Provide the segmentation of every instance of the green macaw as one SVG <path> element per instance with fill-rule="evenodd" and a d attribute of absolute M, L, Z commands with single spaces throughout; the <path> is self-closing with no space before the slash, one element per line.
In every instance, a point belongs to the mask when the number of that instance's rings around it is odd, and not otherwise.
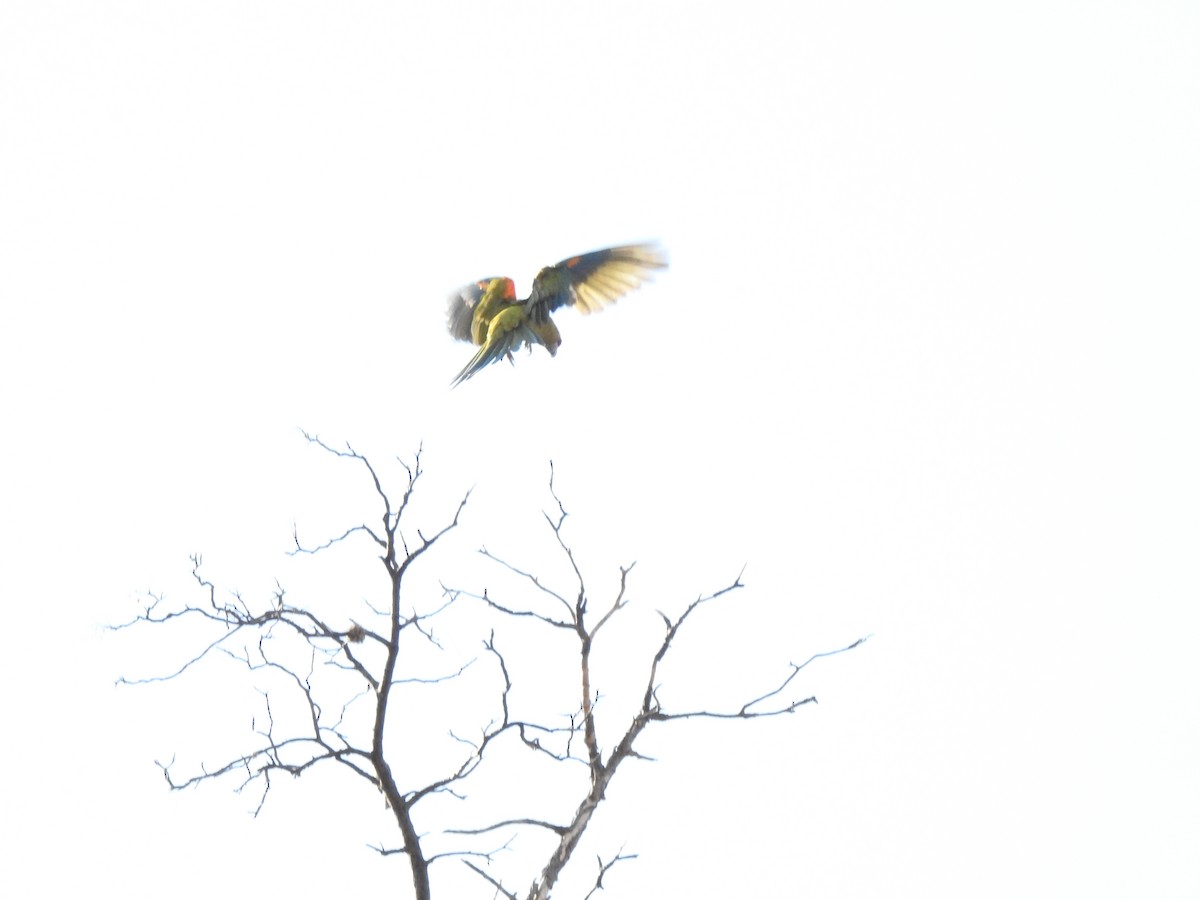
<path fill-rule="evenodd" d="M 541 344 L 554 357 L 562 339 L 550 314 L 565 305 L 571 305 L 588 315 L 612 303 L 650 279 L 654 271 L 666 268 L 666 258 L 655 244 L 638 244 L 603 249 L 570 258 L 541 270 L 534 280 L 530 296 L 522 300 L 516 298 L 513 280 L 505 277 L 485 278 L 461 289 L 449 299 L 448 330 L 457 339 L 470 342 L 481 348 L 451 383 L 456 386 L 487 366 L 506 356 L 512 362 L 512 353 L 524 345 Z"/>

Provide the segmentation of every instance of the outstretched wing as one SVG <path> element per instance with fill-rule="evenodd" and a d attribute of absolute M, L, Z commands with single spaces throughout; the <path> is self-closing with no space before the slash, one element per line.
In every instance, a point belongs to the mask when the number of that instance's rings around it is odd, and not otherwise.
<path fill-rule="evenodd" d="M 535 325 L 541 323 L 554 311 L 565 305 L 572 305 L 585 314 L 599 310 L 634 290 L 651 278 L 654 272 L 667 267 L 665 255 L 656 244 L 647 243 L 608 248 L 573 257 L 541 270 L 534 281 L 530 297 L 524 302 Z"/>
<path fill-rule="evenodd" d="M 487 278 L 461 288 L 449 298 L 447 313 L 447 323 L 449 332 L 456 339 L 473 343 L 472 332 L 472 321 L 476 308 L 493 278 Z"/>

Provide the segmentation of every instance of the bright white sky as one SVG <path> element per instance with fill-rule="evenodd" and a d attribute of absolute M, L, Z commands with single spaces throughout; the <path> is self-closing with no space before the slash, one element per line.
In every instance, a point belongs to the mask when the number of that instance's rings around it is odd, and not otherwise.
<path fill-rule="evenodd" d="M 299 426 L 387 461 L 424 443 L 428 476 L 413 524 L 432 531 L 475 484 L 462 530 L 427 562 L 424 578 L 476 589 L 501 583 L 472 553 L 481 544 L 560 579 L 539 521 L 551 457 L 586 572 L 604 597 L 620 564 L 638 559 L 628 633 L 658 634 L 654 609 L 673 611 L 745 570 L 746 589 L 699 619 L 663 680 L 665 695 L 747 698 L 795 660 L 874 634 L 860 650 L 813 665 L 803 688 L 821 702 L 781 721 L 651 731 L 645 750 L 660 759 L 623 770 L 579 863 L 620 847 L 641 854 L 609 877 L 606 897 L 1179 897 L 1200 895 L 1200 665 L 1196 649 L 1200 522 L 1200 273 L 1200 12 L 1192 2 L 1034 3 L 105 3 L 8 0 L 0 9 L 0 359 L 5 624 L 4 896 L 70 896 L 101 889 L 129 897 L 392 895 L 407 865 L 363 848 L 393 838 L 377 796 L 343 776 L 281 784 L 257 821 L 229 783 L 170 795 L 152 761 L 245 748 L 253 695 L 244 679 L 199 677 L 163 688 L 115 689 L 115 677 L 162 673 L 180 648 L 155 631 L 110 636 L 99 625 L 129 618 L 146 588 L 189 600 L 188 553 L 203 552 L 209 576 L 251 598 L 267 596 L 278 576 L 294 597 L 355 615 L 382 585 L 363 547 L 317 562 L 286 559 L 293 520 L 313 541 L 377 513 L 359 473 L 302 444 Z M 588 249 L 654 237 L 670 250 L 672 271 L 597 318 L 562 314 L 563 349 L 492 368 L 453 393 L 446 386 L 472 352 L 444 334 L 444 296 L 466 280 L 507 273 L 524 289 L 540 266 Z M 439 872 L 445 896 L 491 895 L 449 863 Z M 615 708 L 625 661 L 610 657 Z"/>

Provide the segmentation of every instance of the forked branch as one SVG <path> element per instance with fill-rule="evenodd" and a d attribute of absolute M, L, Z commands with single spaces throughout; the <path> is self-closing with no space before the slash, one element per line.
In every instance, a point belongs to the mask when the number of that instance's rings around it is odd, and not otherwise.
<path fill-rule="evenodd" d="M 626 656 L 610 623 L 637 603 L 632 563 L 618 567 L 618 585 L 609 594 L 593 595 L 567 534 L 568 513 L 556 489 L 553 464 L 548 485 L 554 506 L 544 516 L 556 551 L 569 567 L 565 588 L 484 548 L 478 551 L 525 592 L 519 599 L 445 586 L 431 599 L 407 579 L 417 561 L 456 528 L 471 493 L 464 495 L 450 519 L 429 534 L 409 524 L 412 497 L 423 474 L 420 449 L 410 463 L 400 460 L 402 488 L 390 492 L 380 471 L 348 443 L 343 450 L 305 433 L 308 443 L 365 471 L 377 517 L 337 529 L 333 536 L 308 546 L 293 527 L 291 557 L 363 552 L 383 565 L 381 589 L 342 623 L 292 600 L 281 584 L 260 602 L 220 592 L 203 573 L 199 555 L 192 558 L 192 577 L 200 598 L 178 606 L 153 593 L 133 620 L 115 627 L 192 625 L 204 627 L 200 646 L 167 674 L 121 681 L 124 685 L 173 680 L 205 663 L 231 662 L 247 671 L 259 690 L 261 709 L 251 722 L 251 749 L 191 774 L 176 776 L 174 760 L 160 766 L 169 785 L 176 790 L 223 777 L 237 778 L 236 791 L 257 788 L 256 814 L 263 807 L 277 772 L 296 777 L 327 763 L 339 763 L 382 795 L 401 837 L 394 846 L 376 845 L 378 854 L 406 856 L 417 900 L 431 900 L 430 865 L 455 857 L 487 883 L 489 894 L 519 900 L 493 868 L 522 831 L 553 844 L 524 898 L 546 900 L 576 852 L 617 771 L 627 759 L 645 758 L 637 749 L 640 736 L 652 723 L 702 718 L 726 721 L 787 715 L 817 699 L 799 690 L 800 674 L 812 661 L 856 648 L 865 637 L 839 649 L 813 654 L 768 684 L 745 689 L 745 701 L 727 708 L 668 709 L 660 698 L 667 663 L 687 621 L 743 586 L 741 573 L 725 587 L 675 606 L 677 614 L 660 613 L 663 635 L 641 661 L 634 699 L 624 710 L 598 704 L 599 697 L 620 695 L 599 685 L 597 660 L 608 654 Z M 404 684 L 437 691 L 469 672 L 468 680 L 486 673 L 485 711 L 468 729 L 448 727 L 449 752 L 438 754 L 436 772 L 417 778 L 396 762 L 421 746 L 421 716 L 388 726 L 402 711 L 394 690 Z M 570 766 L 578 774 L 578 793 L 567 800 L 523 794 L 519 802 L 536 808 L 504 810 L 491 821 L 430 822 L 431 798 L 466 800 L 471 790 L 504 782 L 516 753 L 540 766 Z M 414 665 L 414 648 L 441 655 L 456 644 L 434 628 L 462 600 L 475 600 L 488 619 L 475 650 L 462 651 L 438 667 Z M 525 709 L 528 679 L 573 685 L 565 710 Z M 598 894 L 617 864 L 636 857 L 622 849 L 596 858 L 597 871 L 584 900 Z M 505 631 L 519 621 L 545 637 L 534 650 L 519 656 Z M 553 669 L 555 655 L 540 650 L 566 641 L 575 661 L 566 672 Z M 535 806 L 545 800 L 552 805 L 546 814 Z M 600 738 L 616 734 L 608 746 Z"/>
<path fill-rule="evenodd" d="M 811 660 L 852 649 L 866 639 L 860 639 L 842 649 L 815 654 L 802 665 L 790 664 L 790 670 L 777 684 L 746 701 L 736 710 L 701 709 L 675 712 L 664 708 L 658 698 L 660 669 L 677 640 L 682 626 L 702 606 L 742 588 L 741 574 L 725 587 L 692 600 L 675 619 L 660 613 L 666 629 L 663 638 L 647 664 L 647 677 L 642 701 L 619 740 L 609 749 L 599 743 L 593 659 L 598 651 L 600 630 L 629 605 L 630 574 L 634 565 L 620 567 L 618 591 L 597 615 L 591 615 L 586 581 L 563 529 L 569 515 L 554 485 L 554 471 L 552 465 L 549 487 L 557 512 L 543 514 L 557 545 L 569 565 L 576 581 L 576 597 L 568 601 L 566 593 L 553 589 L 530 570 L 481 548 L 482 554 L 536 589 L 536 596 L 552 597 L 564 619 L 510 602 L 497 602 L 485 591 L 477 593 L 448 589 L 452 595 L 474 598 L 502 617 L 531 620 L 548 628 L 547 641 L 571 633 L 578 653 L 580 701 L 579 722 L 572 721 L 572 734 L 582 731 L 584 756 L 579 758 L 588 767 L 589 781 L 570 821 L 564 825 L 551 825 L 543 819 L 508 819 L 471 831 L 476 834 L 507 826 L 532 826 L 552 830 L 560 839 L 526 897 L 530 900 L 546 900 L 573 855 L 620 765 L 627 759 L 642 758 L 635 748 L 639 737 L 650 723 L 692 718 L 747 719 L 784 715 L 816 700 L 815 696 L 787 696 L 797 675 Z M 603 888 L 603 877 L 617 862 L 634 857 L 619 852 L 606 862 L 599 860 L 599 874 L 587 898 Z M 516 896 L 477 866 L 469 865 L 506 897 Z"/>

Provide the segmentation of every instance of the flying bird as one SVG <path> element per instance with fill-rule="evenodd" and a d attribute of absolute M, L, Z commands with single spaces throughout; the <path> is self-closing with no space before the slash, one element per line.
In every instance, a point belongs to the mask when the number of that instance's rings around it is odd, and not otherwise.
<path fill-rule="evenodd" d="M 450 297 L 447 327 L 454 338 L 475 344 L 480 349 L 453 380 L 452 386 L 457 386 L 487 366 L 505 357 L 512 361 L 512 354 L 523 346 L 542 345 L 554 357 L 562 339 L 551 314 L 567 304 L 586 314 L 598 311 L 634 290 L 652 277 L 654 271 L 667 268 L 666 257 L 655 244 L 636 244 L 603 249 L 573 257 L 542 269 L 535 278 L 530 295 L 522 301 L 516 298 L 513 280 L 505 277 L 485 278 L 464 287 Z"/>

